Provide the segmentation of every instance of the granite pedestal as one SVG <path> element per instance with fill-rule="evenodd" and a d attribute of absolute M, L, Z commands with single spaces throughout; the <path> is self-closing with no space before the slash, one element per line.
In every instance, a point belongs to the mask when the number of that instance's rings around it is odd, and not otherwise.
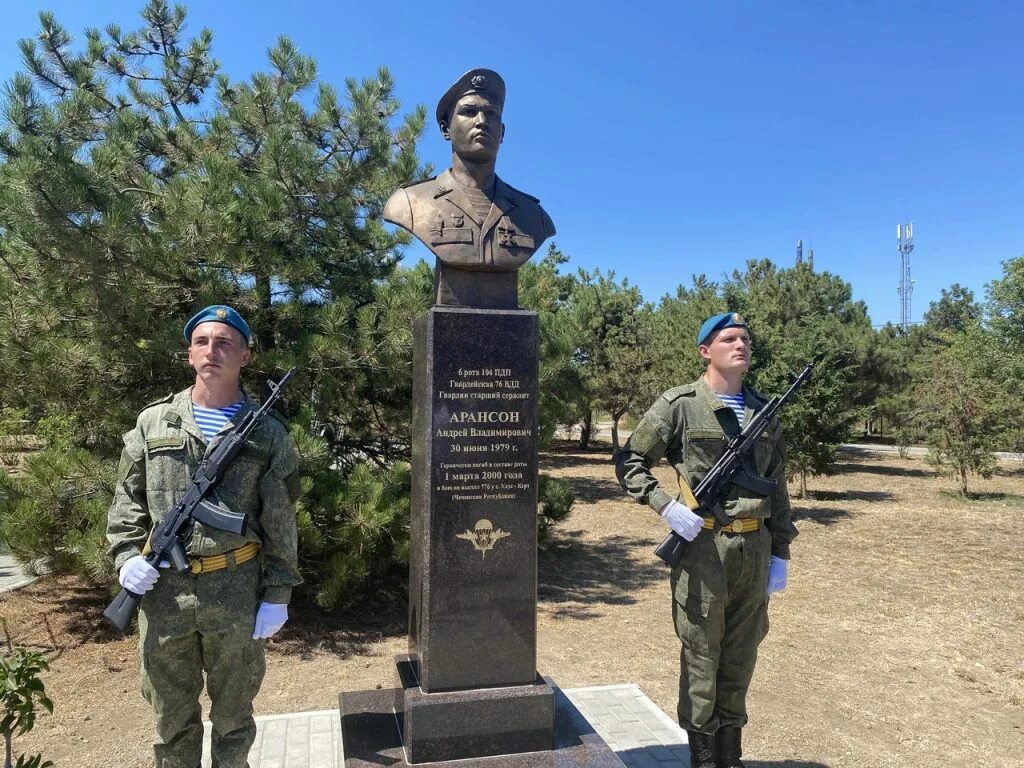
<path fill-rule="evenodd" d="M 342 693 L 340 699 L 342 715 L 342 738 L 345 768 L 411 768 L 419 764 L 427 768 L 623 768 L 623 762 L 596 732 L 578 710 L 550 680 L 544 682 L 554 690 L 554 730 L 552 747 L 546 750 L 423 764 L 409 762 L 400 736 L 401 716 L 393 711 L 393 690 Z"/>
<path fill-rule="evenodd" d="M 556 709 L 554 688 L 537 674 L 536 663 L 538 393 L 538 319 L 536 313 L 512 309 L 479 309 L 437 306 L 417 320 L 414 330 L 414 371 L 412 497 L 409 602 L 409 655 L 396 658 L 397 687 L 385 692 L 342 693 L 340 700 L 346 768 L 390 762 L 396 748 L 410 765 L 454 761 L 469 768 L 479 759 L 503 759 L 508 766 L 577 765 L 534 756 L 526 762 L 507 762 L 515 756 L 556 754 Z M 579 750 L 582 739 L 563 736 L 563 747 Z"/>

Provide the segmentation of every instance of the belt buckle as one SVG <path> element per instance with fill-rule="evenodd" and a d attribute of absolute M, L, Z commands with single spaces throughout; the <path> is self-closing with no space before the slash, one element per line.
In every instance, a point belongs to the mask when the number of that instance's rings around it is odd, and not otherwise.
<path fill-rule="evenodd" d="M 731 525 L 731 531 L 734 533 L 741 533 L 743 530 L 743 521 L 740 519 L 735 519 Z"/>

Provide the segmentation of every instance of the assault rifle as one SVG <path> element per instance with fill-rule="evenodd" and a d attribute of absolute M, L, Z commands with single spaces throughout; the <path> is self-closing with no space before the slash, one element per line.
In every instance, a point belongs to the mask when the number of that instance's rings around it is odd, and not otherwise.
<path fill-rule="evenodd" d="M 786 403 L 811 376 L 814 367 L 812 362 L 798 375 L 784 395 L 772 398 L 744 427 L 739 434 L 730 439 L 723 454 L 703 477 L 691 494 L 685 480 L 681 478 L 680 482 L 687 505 L 692 511 L 705 510 L 711 511 L 716 521 L 716 530 L 731 525 L 733 521 L 725 512 L 720 502 L 722 496 L 731 483 L 766 497 L 776 489 L 777 482 L 758 475 L 751 462 L 757 439 L 765 432 L 772 420 Z M 655 554 L 671 567 L 675 567 L 683 557 L 687 542 L 673 530 L 656 549 Z"/>
<path fill-rule="evenodd" d="M 259 425 L 281 396 L 282 390 L 297 369 L 292 368 L 275 384 L 269 381 L 270 395 L 258 410 L 248 412 L 236 426 L 219 441 L 213 451 L 203 459 L 182 499 L 164 516 L 154 529 L 149 539 L 149 552 L 143 557 L 155 569 L 162 560 L 168 560 L 178 572 L 184 572 L 191 567 L 180 537 L 195 521 L 217 529 L 243 535 L 248 527 L 246 514 L 232 513 L 207 499 L 208 494 L 221 480 L 226 469 L 241 451 L 247 438 Z M 121 631 L 127 630 L 143 596 L 122 588 L 119 594 L 104 611 L 104 617 Z"/>

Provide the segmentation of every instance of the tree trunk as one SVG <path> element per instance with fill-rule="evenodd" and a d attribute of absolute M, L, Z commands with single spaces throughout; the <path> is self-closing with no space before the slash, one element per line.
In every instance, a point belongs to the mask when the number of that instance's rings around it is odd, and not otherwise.
<path fill-rule="evenodd" d="M 587 450 L 589 446 L 589 442 L 592 426 L 592 410 L 588 409 L 581 427 L 581 432 L 578 447 L 581 450 Z"/>
<path fill-rule="evenodd" d="M 806 498 L 808 493 L 807 484 L 807 474 L 806 470 L 801 470 L 800 475 L 800 498 Z"/>
<path fill-rule="evenodd" d="M 613 413 L 612 433 L 613 455 L 613 459 L 617 459 L 620 451 L 618 432 L 618 427 L 619 421 L 626 411 L 624 409 L 614 412 Z"/>
<path fill-rule="evenodd" d="M 960 479 L 960 486 L 961 494 L 966 498 L 968 494 L 967 477 L 967 473 L 965 469 L 961 469 L 959 473 Z"/>
<path fill-rule="evenodd" d="M 271 291 L 272 287 L 270 275 L 258 274 L 255 281 L 255 289 L 260 309 L 258 314 L 250 328 L 252 335 L 252 346 L 255 351 L 264 353 L 274 348 L 276 343 L 272 319 L 273 312 Z M 269 376 L 265 373 L 260 373 L 258 377 L 258 388 L 264 401 L 272 394 L 268 384 Z"/>

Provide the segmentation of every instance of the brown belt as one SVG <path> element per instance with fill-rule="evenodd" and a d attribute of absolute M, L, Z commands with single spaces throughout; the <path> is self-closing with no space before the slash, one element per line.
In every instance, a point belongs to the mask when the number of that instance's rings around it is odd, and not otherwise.
<path fill-rule="evenodd" d="M 260 547 L 256 542 L 249 542 L 241 547 L 222 554 L 203 557 L 190 557 L 191 573 L 196 574 L 201 574 L 226 569 L 230 564 L 239 565 L 253 559 L 258 555 Z"/>
<path fill-rule="evenodd" d="M 761 520 L 758 518 L 735 518 L 729 525 L 721 527 L 720 531 L 726 533 L 743 533 L 757 531 L 761 525 Z M 704 517 L 703 529 L 714 530 L 716 522 L 714 517 Z"/>

